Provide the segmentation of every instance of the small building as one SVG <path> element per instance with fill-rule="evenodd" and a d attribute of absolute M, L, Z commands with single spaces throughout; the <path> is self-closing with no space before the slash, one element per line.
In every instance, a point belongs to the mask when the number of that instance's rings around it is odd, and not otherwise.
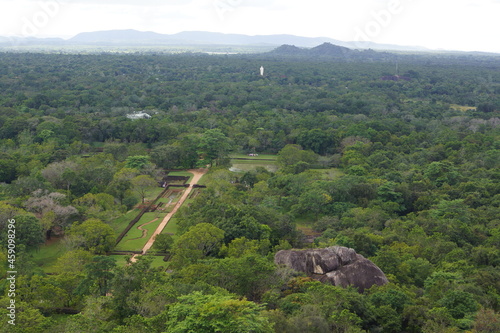
<path fill-rule="evenodd" d="M 152 116 L 147 113 L 146 113 L 143 111 L 138 111 L 131 114 L 128 114 L 125 116 L 129 119 L 135 120 L 138 119 L 150 119 L 151 117 Z"/>

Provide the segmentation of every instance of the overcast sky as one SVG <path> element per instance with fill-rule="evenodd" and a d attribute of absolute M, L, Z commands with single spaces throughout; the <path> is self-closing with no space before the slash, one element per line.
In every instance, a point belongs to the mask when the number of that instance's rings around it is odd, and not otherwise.
<path fill-rule="evenodd" d="M 370 40 L 379 43 L 422 46 L 434 49 L 500 52 L 500 0 L 299 0 L 103 0 L 0 0 L 0 35 L 7 36 L 14 35 L 44 37 L 50 36 L 71 37 L 81 32 L 120 29 L 132 29 L 170 34 L 192 30 L 254 35 L 271 34 L 290 34 L 313 37 L 328 37 L 345 41 Z"/>

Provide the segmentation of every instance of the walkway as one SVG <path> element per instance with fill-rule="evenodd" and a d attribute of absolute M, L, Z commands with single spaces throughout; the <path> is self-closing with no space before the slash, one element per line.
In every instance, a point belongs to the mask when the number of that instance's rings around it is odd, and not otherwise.
<path fill-rule="evenodd" d="M 174 207 L 171 212 L 167 214 L 145 245 L 142 250 L 142 254 L 146 254 L 149 249 L 151 248 L 154 243 L 156 235 L 160 234 L 168 223 L 171 218 L 177 211 L 181 207 L 184 202 L 189 196 L 193 188 L 193 185 L 197 183 L 200 179 L 208 170 L 206 169 L 190 169 L 192 170 L 186 170 L 194 175 L 192 179 L 188 188 L 186 188 L 183 194 Z M 136 254 L 131 259 L 132 263 L 136 261 Z"/>

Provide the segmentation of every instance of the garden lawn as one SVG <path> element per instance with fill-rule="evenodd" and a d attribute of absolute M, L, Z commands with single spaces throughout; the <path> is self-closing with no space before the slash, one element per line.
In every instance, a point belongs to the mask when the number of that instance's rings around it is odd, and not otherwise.
<path fill-rule="evenodd" d="M 174 239 L 178 238 L 177 237 L 178 229 L 177 219 L 174 217 L 172 217 L 167 224 L 164 229 L 163 228 L 162 234 L 171 234 Z"/>
<path fill-rule="evenodd" d="M 190 184 L 191 181 L 194 175 L 192 173 L 185 171 L 170 171 L 167 176 L 176 176 L 189 177 L 189 178 L 186 183 L 186 184 Z"/>
<path fill-rule="evenodd" d="M 145 245 L 148 240 L 164 218 L 166 214 L 165 213 L 152 212 L 148 213 L 145 213 L 141 218 L 130 230 L 120 242 L 116 247 L 115 250 L 120 251 L 140 251 Z M 148 231 L 145 237 L 142 239 L 143 232 L 137 228 L 142 225 L 142 228 Z M 157 220 L 144 226 L 143 224 L 150 222 L 155 219 L 156 217 Z"/>
<path fill-rule="evenodd" d="M 269 171 L 276 172 L 278 168 L 275 161 L 269 160 L 261 160 L 257 159 L 253 160 L 243 160 L 231 159 L 231 166 L 230 170 L 236 172 L 245 172 L 249 171 L 254 170 L 258 167 L 263 167 Z"/>
<path fill-rule="evenodd" d="M 121 233 L 136 216 L 140 213 L 140 209 L 133 209 L 125 214 L 109 223 L 109 224 L 114 230 L 117 236 Z"/>
<path fill-rule="evenodd" d="M 30 253 L 33 257 L 34 263 L 46 273 L 54 273 L 54 266 L 58 258 L 67 252 L 67 250 L 61 239 L 57 238 L 52 240 L 47 244 L 42 245 L 39 249 L 30 251 Z"/>
<path fill-rule="evenodd" d="M 127 265 L 127 259 L 131 258 L 132 255 L 112 255 L 108 256 L 116 260 L 116 263 L 117 267 L 122 267 Z"/>
<path fill-rule="evenodd" d="M 164 261 L 163 260 L 164 256 L 152 256 L 153 258 L 153 260 L 151 264 L 151 267 L 155 268 L 162 267 L 167 268 L 169 263 Z"/>
<path fill-rule="evenodd" d="M 145 201 L 146 203 L 151 202 L 157 198 L 162 192 L 165 188 L 157 186 L 157 187 L 152 188 L 147 190 L 145 194 Z"/>
<path fill-rule="evenodd" d="M 228 157 L 230 157 L 230 159 L 234 159 L 238 158 L 238 159 L 255 160 L 277 160 L 278 155 L 264 154 L 259 154 L 259 156 L 249 156 L 246 154 L 232 154 Z"/>

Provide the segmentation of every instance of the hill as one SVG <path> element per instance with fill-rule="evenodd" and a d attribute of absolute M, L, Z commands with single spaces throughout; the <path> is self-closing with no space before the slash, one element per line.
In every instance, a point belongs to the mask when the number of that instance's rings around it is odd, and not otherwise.
<path fill-rule="evenodd" d="M 80 33 L 68 40 L 26 37 L 0 37 L 0 47 L 8 47 L 14 45 L 41 45 L 82 46 L 94 45 L 123 46 L 171 46 L 182 45 L 199 46 L 216 45 L 239 46 L 266 46 L 270 48 L 285 44 L 305 48 L 311 48 L 325 43 L 351 49 L 365 49 L 413 51 L 417 48 L 394 45 L 382 45 L 371 43 L 346 42 L 324 37 L 305 37 L 286 34 L 259 35 L 228 34 L 215 32 L 195 31 L 186 31 L 173 34 L 164 34 L 148 31 L 129 30 L 117 30 L 86 32 Z"/>
<path fill-rule="evenodd" d="M 375 51 L 371 49 L 367 50 L 356 50 L 341 46 L 328 43 L 324 43 L 312 48 L 302 48 L 292 45 L 283 45 L 265 54 L 267 56 L 281 58 L 298 58 L 321 59 L 326 59 L 346 61 L 351 61 L 355 60 L 360 61 L 391 61 L 399 57 L 395 54 L 379 51 Z"/>
<path fill-rule="evenodd" d="M 69 43 L 76 44 L 92 44 L 96 43 L 125 44 L 133 44 L 138 43 L 142 44 L 157 43 L 162 43 L 166 41 L 165 35 L 160 34 L 153 32 L 143 32 L 135 30 L 113 30 L 109 31 L 89 32 L 81 33 L 68 40 Z"/>
<path fill-rule="evenodd" d="M 313 48 L 308 51 L 312 55 L 318 56 L 337 57 L 343 57 L 351 55 L 356 52 L 348 48 L 336 45 L 334 45 L 330 43 L 324 43 L 320 45 Z"/>
<path fill-rule="evenodd" d="M 313 38 L 282 34 L 280 35 L 259 35 L 253 36 L 238 34 L 229 34 L 213 32 L 193 31 L 186 31 L 173 34 L 160 34 L 152 32 L 143 32 L 135 30 L 112 30 L 110 31 L 102 31 L 81 33 L 70 39 L 69 42 L 74 43 L 106 43 L 117 44 L 121 43 L 132 44 L 136 43 L 145 44 L 157 44 L 161 45 L 182 44 L 188 44 L 192 45 L 203 44 L 234 45 L 269 45 L 292 44 L 304 47 L 312 47 L 324 42 L 343 43 L 329 38 Z"/>

